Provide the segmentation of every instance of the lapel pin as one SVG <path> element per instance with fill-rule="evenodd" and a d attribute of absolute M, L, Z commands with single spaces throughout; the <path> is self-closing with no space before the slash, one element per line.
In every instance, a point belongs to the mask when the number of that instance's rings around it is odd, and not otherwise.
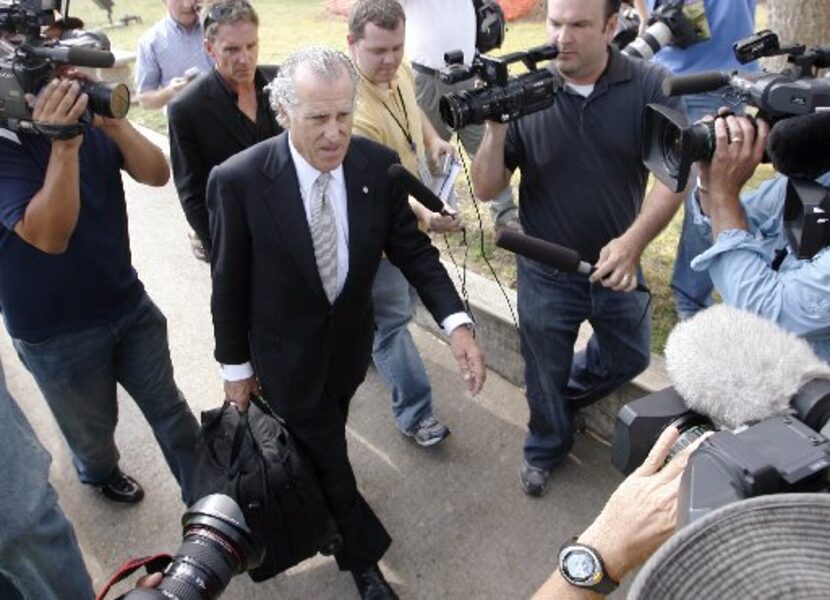
<path fill-rule="evenodd" d="M 362 190 L 364 194 L 368 194 L 369 190 L 368 187 L 364 186 L 362 189 Z"/>

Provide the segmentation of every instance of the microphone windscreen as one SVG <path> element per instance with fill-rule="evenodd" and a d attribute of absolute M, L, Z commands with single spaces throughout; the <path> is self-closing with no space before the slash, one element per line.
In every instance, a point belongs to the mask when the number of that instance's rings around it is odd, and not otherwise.
<path fill-rule="evenodd" d="M 773 322 L 746 311 L 722 304 L 718 304 L 677 325 L 668 337 L 665 350 L 666 365 L 670 380 L 689 408 L 731 428 L 786 412 L 794 395 L 811 379 L 830 377 L 830 364 L 817 357 L 806 341 L 782 329 Z"/>
<path fill-rule="evenodd" d="M 730 74 L 719 71 L 707 71 L 683 76 L 675 76 L 664 79 L 662 86 L 663 93 L 668 96 L 673 96 L 702 93 L 716 90 L 722 87 L 728 83 L 730 78 Z"/>
<path fill-rule="evenodd" d="M 430 210 L 439 213 L 443 211 L 445 207 L 443 202 L 427 187 L 416 177 L 411 173 L 402 165 L 397 163 L 390 166 L 387 173 L 390 178 L 397 181 L 405 190 L 409 194 Z"/>
<path fill-rule="evenodd" d="M 830 170 L 830 111 L 819 111 L 813 113 L 787 118 L 778 122 L 772 127 L 767 143 L 767 152 L 776 170 L 790 177 L 813 179 Z"/>
<path fill-rule="evenodd" d="M 98 68 L 108 68 L 113 66 L 115 59 L 113 54 L 107 51 L 78 47 L 69 47 L 67 54 L 67 62 L 73 65 L 85 67 Z"/>
<path fill-rule="evenodd" d="M 565 272 L 577 272 L 580 262 L 580 256 L 576 251 L 547 241 L 518 232 L 503 229 L 496 237 L 496 246 L 522 256 Z"/>

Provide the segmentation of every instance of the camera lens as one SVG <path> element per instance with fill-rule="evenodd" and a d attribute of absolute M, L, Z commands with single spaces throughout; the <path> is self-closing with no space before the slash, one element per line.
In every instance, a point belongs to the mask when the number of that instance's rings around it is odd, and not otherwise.
<path fill-rule="evenodd" d="M 684 139 L 683 144 L 690 157 L 691 162 L 706 161 L 711 160 L 715 150 L 716 144 L 714 126 L 714 121 L 703 122 L 693 125 L 682 132 Z"/>
<path fill-rule="evenodd" d="M 458 130 L 464 127 L 470 123 L 470 106 L 472 104 L 469 91 L 464 90 L 442 96 L 439 102 L 439 111 L 442 119 L 452 131 Z"/>
<path fill-rule="evenodd" d="M 212 494 L 201 499 L 188 509 L 183 516 L 183 540 L 172 561 L 165 570 L 162 582 L 153 590 L 135 590 L 125 595 L 124 599 L 164 598 L 170 600 L 215 600 L 220 596 L 233 576 L 258 566 L 263 560 L 264 550 L 257 545 L 240 509 L 234 500 L 227 496 L 219 494 Z"/>
<path fill-rule="evenodd" d="M 115 118 L 122 118 L 127 114 L 130 104 L 130 92 L 126 85 L 119 83 L 84 83 L 83 87 L 83 91 L 88 94 L 89 100 L 89 107 L 92 112 L 106 117 Z"/>
<path fill-rule="evenodd" d="M 692 444 L 699 438 L 708 432 L 715 430 L 713 423 L 707 418 L 701 415 L 690 412 L 675 420 L 671 425 L 675 427 L 680 431 L 680 435 L 671 448 L 666 459 L 666 464 L 672 460 L 675 456 Z"/>

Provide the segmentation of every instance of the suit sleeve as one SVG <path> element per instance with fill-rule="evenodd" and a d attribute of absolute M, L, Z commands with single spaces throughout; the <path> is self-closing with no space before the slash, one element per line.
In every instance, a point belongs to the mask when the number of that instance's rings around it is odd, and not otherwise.
<path fill-rule="evenodd" d="M 387 178 L 390 206 L 390 223 L 384 249 L 389 260 L 402 271 L 407 279 L 415 288 L 424 304 L 439 325 L 449 315 L 464 311 L 464 306 L 446 270 L 441 262 L 438 250 L 433 246 L 429 237 L 419 229 L 417 219 L 409 206 L 407 193 L 398 183 Z M 397 161 L 397 154 L 395 158 L 384 166 L 381 172 L 385 174 L 389 165 Z"/>
<path fill-rule="evenodd" d="M 212 244 L 206 200 L 206 184 L 210 170 L 203 159 L 197 125 L 191 119 L 180 102 L 173 102 L 169 107 L 169 135 L 171 151 L 171 159 L 175 184 L 181 204 L 188 222 L 205 246 L 206 250 L 210 253 Z"/>
<path fill-rule="evenodd" d="M 249 338 L 249 308 L 251 256 L 251 241 L 243 196 L 238 189 L 238 177 L 235 181 L 230 172 L 220 166 L 212 171 L 207 186 L 207 197 L 211 212 L 211 230 L 214 242 L 211 255 L 212 283 L 211 309 L 214 327 L 216 360 L 223 364 L 241 364 L 250 361 Z"/>

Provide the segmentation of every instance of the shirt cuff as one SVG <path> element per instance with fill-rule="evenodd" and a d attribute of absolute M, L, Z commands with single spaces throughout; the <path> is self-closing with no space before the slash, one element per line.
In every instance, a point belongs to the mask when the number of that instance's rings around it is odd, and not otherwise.
<path fill-rule="evenodd" d="M 446 317 L 441 323 L 442 328 L 447 335 L 450 335 L 453 330 L 460 326 L 468 324 L 473 325 L 473 321 L 467 313 L 463 312 L 457 312 L 459 313 L 454 313 Z"/>
<path fill-rule="evenodd" d="M 243 380 L 253 377 L 254 373 L 251 362 L 246 362 L 246 363 L 235 365 L 220 364 L 220 371 L 221 375 L 225 381 L 232 382 Z"/>

